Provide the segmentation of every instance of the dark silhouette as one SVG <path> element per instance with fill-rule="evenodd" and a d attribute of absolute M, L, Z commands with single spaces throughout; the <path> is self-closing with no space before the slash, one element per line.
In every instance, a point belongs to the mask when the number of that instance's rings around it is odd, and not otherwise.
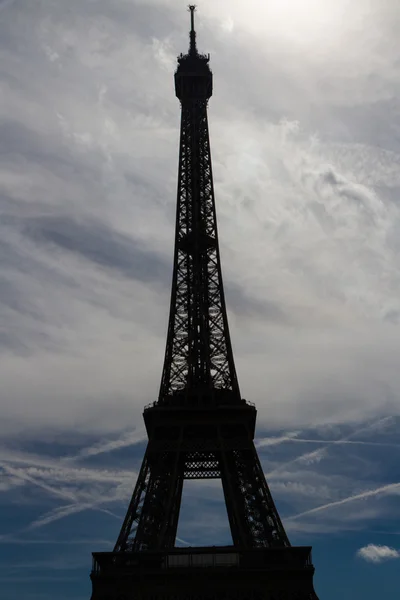
<path fill-rule="evenodd" d="M 92 600 L 215 600 L 220 599 L 317 600 L 313 587 L 313 568 L 310 547 L 291 547 L 267 485 L 254 444 L 256 407 L 241 398 L 235 368 L 227 320 L 219 252 L 207 116 L 207 103 L 212 94 L 212 74 L 208 66 L 209 56 L 198 54 L 194 26 L 194 6 L 189 6 L 191 17 L 190 45 L 188 54 L 179 56 L 174 88 L 182 107 L 174 266 L 169 324 L 164 365 L 158 401 L 144 409 L 144 418 L 149 440 L 139 476 L 114 552 L 94 553 Z M 233 546 L 177 548 L 175 544 L 184 479 L 221 478 L 233 542 Z"/>

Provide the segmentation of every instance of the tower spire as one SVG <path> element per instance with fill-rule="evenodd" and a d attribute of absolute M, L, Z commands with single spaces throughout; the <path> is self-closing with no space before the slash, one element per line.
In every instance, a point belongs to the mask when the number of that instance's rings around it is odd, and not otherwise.
<path fill-rule="evenodd" d="M 189 54 L 191 55 L 195 55 L 197 54 L 196 41 L 196 33 L 194 27 L 194 13 L 196 9 L 196 5 L 189 5 L 188 8 L 191 14 L 191 22 L 190 39 Z"/>

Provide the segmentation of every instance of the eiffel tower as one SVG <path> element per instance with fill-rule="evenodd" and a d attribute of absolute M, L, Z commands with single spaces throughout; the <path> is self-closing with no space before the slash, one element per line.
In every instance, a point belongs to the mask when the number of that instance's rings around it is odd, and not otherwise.
<path fill-rule="evenodd" d="M 181 123 L 174 262 L 170 311 L 165 358 L 158 401 L 143 410 L 148 439 L 148 444 L 130 504 L 113 552 L 93 552 L 92 600 L 317 600 L 313 586 L 313 568 L 310 547 L 291 546 L 272 498 L 254 444 L 256 407 L 241 398 L 230 339 L 221 271 L 207 115 L 207 103 L 212 94 L 212 73 L 209 67 L 209 56 L 197 52 L 194 24 L 195 6 L 190 5 L 191 26 L 189 52 L 179 56 L 175 79 L 175 92 L 181 104 Z M 184 479 L 220 478 L 222 484 L 233 544 L 229 546 L 195 547 L 182 548 L 175 545 Z"/>

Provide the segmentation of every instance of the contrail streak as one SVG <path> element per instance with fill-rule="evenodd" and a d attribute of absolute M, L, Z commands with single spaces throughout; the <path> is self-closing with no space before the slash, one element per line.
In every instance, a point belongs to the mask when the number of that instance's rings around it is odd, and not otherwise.
<path fill-rule="evenodd" d="M 329 442 L 320 449 L 305 453 L 291 460 L 281 464 L 274 469 L 266 475 L 267 478 L 270 477 L 276 473 L 281 471 L 287 467 L 288 467 L 299 462 L 305 461 L 308 459 L 313 460 L 317 460 L 323 457 L 324 452 L 329 448 Z M 364 426 L 348 435 L 341 438 L 341 442 L 348 441 L 352 437 L 359 434 L 376 428 L 380 424 L 391 419 L 393 417 L 384 417 L 366 426 Z"/>
<path fill-rule="evenodd" d="M 290 517 L 288 517 L 284 520 L 294 520 L 299 518 L 305 516 L 326 510 L 335 507 L 340 506 L 352 502 L 375 496 L 382 494 L 390 494 L 391 492 L 395 492 L 400 491 L 400 483 L 393 483 L 360 493 L 355 495 L 349 496 L 343 499 L 325 504 L 315 508 L 311 509 Z"/>
<path fill-rule="evenodd" d="M 11 475 L 25 482 L 28 482 L 56 496 L 61 497 L 69 500 L 76 501 L 76 497 L 74 494 L 59 490 L 48 485 L 44 483 L 38 481 L 29 475 L 21 472 L 1 462 L 0 465 L 3 469 Z"/>
<path fill-rule="evenodd" d="M 334 445 L 359 445 L 383 447 L 400 448 L 400 444 L 379 442 L 371 442 L 356 440 L 349 440 L 345 439 L 333 440 L 313 439 L 289 437 L 281 436 L 283 437 L 276 438 L 272 437 L 263 439 L 256 443 L 256 447 L 272 446 L 288 442 L 301 443 L 310 443 Z"/>
<path fill-rule="evenodd" d="M 63 462 L 72 462 L 93 456 L 117 450 L 123 448 L 132 446 L 140 443 L 143 441 L 148 440 L 144 430 L 141 430 L 133 433 L 123 435 L 119 439 L 106 442 L 102 444 L 97 444 L 81 450 L 77 455 L 65 458 Z"/>

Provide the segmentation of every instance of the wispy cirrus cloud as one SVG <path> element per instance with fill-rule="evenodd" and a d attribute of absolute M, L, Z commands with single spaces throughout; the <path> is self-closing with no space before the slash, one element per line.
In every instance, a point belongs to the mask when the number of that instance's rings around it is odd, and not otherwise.
<path fill-rule="evenodd" d="M 308 517 L 319 516 L 321 531 L 325 531 L 335 514 L 338 515 L 336 527 L 352 528 L 361 517 L 360 510 L 347 512 L 345 521 L 341 516 L 340 507 L 375 498 L 391 497 L 397 493 L 398 483 L 371 486 L 371 475 L 375 468 L 369 448 L 386 449 L 396 430 L 395 421 L 389 417 L 352 427 L 348 425 L 321 427 L 304 432 L 299 429 L 295 434 L 303 437 L 305 433 L 318 433 L 324 452 L 314 451 L 297 454 L 295 445 L 291 444 L 293 433 L 265 438 L 274 440 L 274 445 L 260 446 L 261 456 L 273 494 L 279 501 L 289 502 L 292 507 L 292 516 L 285 514 L 285 520 L 292 529 L 304 529 L 308 522 L 311 529 L 316 529 Z M 138 468 L 141 457 L 137 453 L 136 445 L 144 441 L 144 434 L 140 429 L 74 451 L 61 459 L 14 451 L 5 451 L 4 471 L 9 477 L 7 490 L 17 492 L 19 485 L 38 487 L 45 495 L 66 500 L 67 504 L 52 508 L 30 523 L 33 528 L 41 528 L 87 510 L 111 511 L 101 507 L 105 502 L 117 516 L 123 511 L 132 491 L 136 474 L 133 469 L 122 468 L 118 463 L 119 452 L 128 450 L 136 456 L 135 464 Z M 344 442 L 361 436 L 364 443 L 351 445 L 343 467 L 339 466 L 344 452 L 348 446 Z M 109 455 L 107 459 L 110 466 L 106 468 L 86 464 L 90 459 L 103 460 L 105 454 Z M 365 522 L 376 520 L 381 511 L 375 507 L 372 511 L 362 513 Z M 324 444 L 325 436 L 337 435 L 338 444 Z M 312 446 L 314 437 L 299 438 L 307 441 Z M 210 484 L 211 500 L 215 488 Z M 327 513 L 326 523 L 320 518 Z M 302 521 L 303 525 L 294 525 L 295 521 Z M 368 443 L 371 437 L 379 441 Z M 279 445 L 275 444 L 275 440 L 281 440 Z M 283 448 L 276 454 L 278 446 Z"/>
<path fill-rule="evenodd" d="M 352 6 L 341 0 L 313 3 L 313 11 L 296 2 L 238 3 L 204 1 L 197 17 L 199 49 L 210 52 L 215 81 L 209 116 L 221 250 L 231 331 L 242 394 L 258 405 L 259 453 L 285 523 L 301 543 L 320 533 L 381 529 L 398 519 L 396 461 L 400 388 L 398 374 L 400 309 L 399 246 L 400 217 L 399 134 L 398 10 L 395 2 L 370 1 Z M 188 14 L 172 0 L 124 0 L 87 2 L 52 0 L 26 4 L 7 1 L 0 3 L 0 53 L 2 93 L 0 100 L 0 238 L 1 242 L 0 335 L 0 433 L 3 438 L 1 496 L 11 517 L 4 525 L 8 531 L 32 525 L 25 538 L 69 536 L 74 526 L 89 533 L 96 513 L 113 522 L 125 510 L 140 462 L 142 406 L 156 399 L 161 373 L 169 305 L 179 133 L 179 105 L 173 94 L 174 57 L 187 47 Z M 205 526 L 211 539 L 221 520 L 215 486 L 194 489 L 186 522 L 199 515 L 193 536 L 182 537 L 195 543 Z M 37 441 L 45 438 L 52 441 L 44 451 Z M 79 443 L 65 443 L 69 436 L 79 436 Z M 23 506 L 20 518 L 13 522 L 14 511 Z M 20 596 L 29 598 L 28 585 Z"/>
<path fill-rule="evenodd" d="M 111 9 L 103 2 L 74 6 L 70 15 L 46 1 L 23 12 L 17 1 L 3 11 L 4 96 L 0 111 L 4 149 L 1 175 L 2 241 L 4 245 L 3 320 L 7 325 L 1 337 L 4 399 L 4 435 L 21 429 L 51 427 L 119 431 L 129 418 L 140 421 L 141 406 L 156 397 L 165 340 L 173 237 L 179 107 L 169 89 L 176 54 L 187 46 L 186 15 L 170 2 L 128 5 L 120 0 Z M 369 98 L 375 97 L 374 111 L 388 97 L 380 92 L 394 84 L 394 70 L 378 68 L 371 79 L 372 65 L 395 64 L 390 46 L 351 44 L 354 53 L 341 63 L 339 50 L 317 55 L 295 38 L 283 46 L 271 24 L 278 15 L 257 11 L 268 33 L 268 42 L 256 32 L 245 8 L 230 8 L 229 29 L 224 28 L 226 9 L 205 2 L 199 22 L 199 43 L 211 48 L 217 69 L 215 94 L 209 107 L 223 261 L 232 331 L 242 389 L 259 407 L 261 421 L 266 413 L 265 394 L 280 401 L 268 401 L 268 423 L 293 426 L 344 419 L 361 419 L 373 413 L 396 412 L 398 335 L 395 326 L 398 313 L 397 227 L 400 221 L 395 197 L 398 186 L 398 148 L 360 138 L 371 121 Z M 387 9 L 375 7 L 364 23 L 378 22 L 390 31 Z M 370 86 L 369 95 L 349 86 L 349 63 L 359 73 L 358 84 Z M 359 15 L 350 11 L 341 25 L 348 36 Z M 255 39 L 258 45 L 254 70 L 249 70 L 246 56 L 253 55 Z M 372 56 L 361 61 L 357 48 L 364 47 Z M 259 373 L 263 371 L 269 388 L 265 391 Z M 18 43 L 23 30 L 24 46 Z"/>

